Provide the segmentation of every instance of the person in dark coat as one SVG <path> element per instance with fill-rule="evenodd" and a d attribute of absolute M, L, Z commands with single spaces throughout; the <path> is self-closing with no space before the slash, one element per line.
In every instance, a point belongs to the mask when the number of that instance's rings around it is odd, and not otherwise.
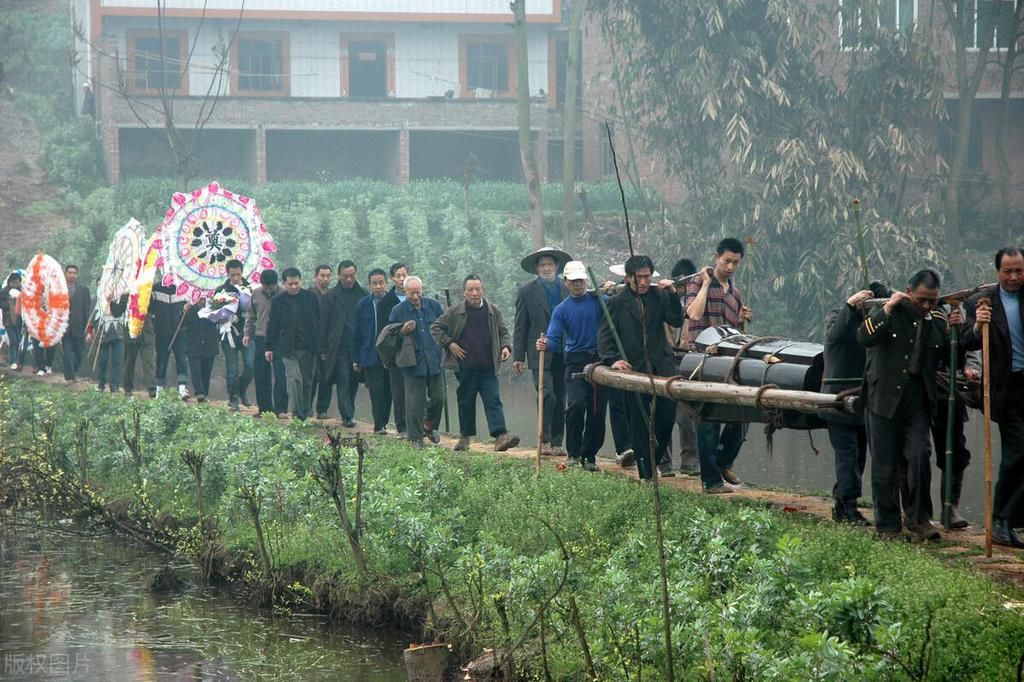
<path fill-rule="evenodd" d="M 965 302 L 966 322 L 962 342 L 970 351 L 982 348 L 982 325 L 990 324 L 989 372 L 992 418 L 999 426 L 1002 447 L 998 479 L 995 487 L 992 511 L 992 539 L 998 544 L 1024 549 L 1024 540 L 1013 529 L 1024 525 L 1024 396 L 1024 272 L 1024 256 L 1018 247 L 1003 247 L 995 255 L 998 285 L 973 296 Z M 988 305 L 980 304 L 983 298 L 988 300 Z"/>
<path fill-rule="evenodd" d="M 336 388 L 339 411 L 343 425 L 350 428 L 355 426 L 353 394 L 352 390 L 353 372 L 352 341 L 355 324 L 355 310 L 358 302 L 368 294 L 356 281 L 357 267 L 351 260 L 344 260 L 338 266 L 338 283 L 323 296 L 320 308 L 320 344 L 321 380 L 318 390 L 316 409 L 318 419 L 326 419 L 331 400 L 331 386 Z"/>
<path fill-rule="evenodd" d="M 226 293 L 231 294 L 239 298 L 238 310 L 229 321 L 219 324 L 218 329 L 221 340 L 221 349 L 225 359 L 225 378 L 229 402 L 229 410 L 238 411 L 240 402 L 247 407 L 251 405 L 248 395 L 248 387 L 253 375 L 253 349 L 243 345 L 245 318 L 250 303 L 249 284 L 242 275 L 244 264 L 233 258 L 226 263 L 227 280 L 215 290 L 213 294 Z"/>
<path fill-rule="evenodd" d="M 278 356 L 284 364 L 293 417 L 304 421 L 309 415 L 316 359 L 319 352 L 319 305 L 314 294 L 302 288 L 301 272 L 296 268 L 290 267 L 282 272 L 284 291 L 272 298 L 267 331 L 265 359 L 272 364 Z"/>
<path fill-rule="evenodd" d="M 0 309 L 7 338 L 8 357 L 11 371 L 18 371 L 21 367 L 21 336 L 24 328 L 18 313 L 18 298 L 21 294 L 22 276 L 16 272 L 12 272 L 8 277 L 5 285 L 0 291 Z"/>
<path fill-rule="evenodd" d="M 873 283 L 874 289 L 861 290 L 849 296 L 843 305 L 830 311 L 825 317 L 824 379 L 821 392 L 836 394 L 858 387 L 861 383 L 865 364 L 865 349 L 857 339 L 857 330 L 864 320 L 863 303 L 870 298 L 887 298 L 890 293 L 884 285 Z M 862 413 L 858 415 L 832 414 L 826 416 L 828 435 L 835 454 L 834 462 L 836 481 L 833 487 L 833 506 L 832 517 L 834 521 L 867 527 L 870 523 L 860 512 L 856 504 L 862 492 L 862 479 L 867 457 L 867 436 Z M 848 382 L 828 381 L 836 379 L 854 379 Z"/>
<path fill-rule="evenodd" d="M 665 324 L 675 327 L 683 326 L 683 310 L 672 279 L 662 279 L 655 287 L 651 286 L 654 264 L 648 256 L 634 256 L 626 261 L 626 288 L 610 300 L 608 307 L 611 320 L 618 332 L 626 357 L 620 354 L 607 318 L 602 320 L 598 336 L 598 351 L 603 363 L 617 370 L 650 371 L 661 376 L 673 376 L 675 372 L 674 361 L 664 329 Z M 640 479 L 651 479 L 653 472 L 649 443 L 648 424 L 653 421 L 655 443 L 654 464 L 660 464 L 664 459 L 672 437 L 675 419 L 675 401 L 660 397 L 655 400 L 654 414 L 650 415 L 650 400 L 627 399 L 632 431 L 632 439 Z M 647 350 L 652 364 L 647 364 L 644 348 L 644 323 L 646 319 Z"/>
<path fill-rule="evenodd" d="M 376 338 L 387 323 L 387 317 L 383 315 L 382 304 L 386 295 L 387 275 L 383 269 L 375 269 L 370 271 L 368 278 L 370 293 L 358 302 L 355 312 L 355 322 L 353 331 L 351 355 L 353 362 L 353 370 L 364 374 L 370 400 L 375 433 L 382 436 L 385 432 L 391 409 L 391 393 L 389 371 L 382 363 L 376 349 Z"/>
<path fill-rule="evenodd" d="M 110 299 L 107 303 L 109 314 L 105 314 L 102 310 L 96 309 L 97 332 L 100 336 L 97 362 L 98 366 L 97 387 L 101 392 L 108 388 L 113 393 L 119 392 L 123 372 L 125 327 L 124 318 L 128 302 L 128 293 L 115 300 Z"/>
<path fill-rule="evenodd" d="M 932 505 L 930 494 L 931 474 L 930 422 L 937 405 L 936 373 L 940 363 L 948 354 L 947 321 L 933 312 L 938 302 L 940 279 L 935 271 L 926 268 L 912 275 L 907 290 L 893 293 L 885 303 L 874 308 L 857 329 L 857 339 L 867 350 L 861 400 L 866 406 L 866 421 L 871 451 L 871 479 L 876 529 L 881 537 L 896 538 L 905 527 L 913 540 L 938 540 L 941 534 L 931 521 Z M 950 324 L 961 324 L 960 311 L 953 311 Z M 904 470 L 906 495 L 900 491 Z"/>
<path fill-rule="evenodd" d="M 392 311 L 396 306 L 405 301 L 404 283 L 409 274 L 408 268 L 404 263 L 396 262 L 390 266 L 389 271 L 392 287 L 378 305 L 378 317 L 386 325 Z M 407 426 L 405 414 L 405 397 L 404 374 L 403 369 L 391 364 L 388 368 L 388 373 L 395 425 L 399 439 L 404 439 L 407 435 Z"/>
<path fill-rule="evenodd" d="M 536 277 L 519 288 L 516 293 L 513 332 L 513 370 L 520 375 L 528 365 L 533 374 L 535 389 L 539 389 L 539 353 L 536 349 L 536 341 L 547 331 L 553 308 L 568 296 L 568 290 L 557 274 L 571 258 L 568 253 L 551 247 L 544 247 L 526 256 L 520 264 L 523 269 Z M 563 357 L 556 353 L 545 353 L 544 413 L 542 420 L 542 455 L 565 455 L 562 444 L 565 425 L 565 390 Z"/>
<path fill-rule="evenodd" d="M 166 385 L 166 377 L 172 353 L 173 354 L 178 395 L 183 400 L 189 400 L 191 396 L 188 385 L 190 375 L 188 357 L 188 331 L 183 321 L 185 314 L 185 300 L 177 295 L 175 286 L 163 286 L 158 278 L 153 286 L 148 315 L 149 321 L 153 329 L 156 361 L 155 365 L 154 382 L 158 390 Z"/>
<path fill-rule="evenodd" d="M 92 300 L 89 288 L 78 281 L 78 265 L 70 264 L 65 267 L 65 277 L 68 285 L 69 295 L 69 321 L 67 329 L 61 343 L 63 359 L 63 369 L 65 380 L 72 383 L 76 380 L 78 370 L 86 353 L 85 337 L 87 328 L 92 310 Z"/>
<path fill-rule="evenodd" d="M 198 402 L 207 402 L 210 390 L 210 382 L 215 361 L 220 353 L 220 336 L 216 324 L 197 315 L 202 306 L 185 303 L 184 307 L 185 315 L 184 330 L 187 335 L 187 352 L 193 391 Z"/>
<path fill-rule="evenodd" d="M 267 330 L 272 299 L 282 290 L 278 283 L 278 273 L 271 268 L 261 273 L 260 286 L 253 290 L 251 302 L 247 315 L 243 344 L 247 347 L 252 346 L 255 352 L 254 377 L 258 410 L 258 414 L 271 413 L 281 416 L 286 415 L 288 410 L 287 381 L 282 359 L 278 358 L 272 363 L 268 363 L 265 358 Z"/>
<path fill-rule="evenodd" d="M 434 443 L 438 443 L 440 439 L 437 428 L 443 410 L 443 378 L 442 351 L 430 333 L 430 327 L 443 313 L 441 305 L 436 301 L 423 295 L 423 283 L 418 277 L 412 276 L 405 280 L 406 300 L 391 311 L 388 323 L 402 323 L 401 335 L 414 337 L 416 364 L 409 367 L 403 367 L 406 396 L 406 420 L 408 439 L 414 447 L 422 446 L 424 434 Z"/>

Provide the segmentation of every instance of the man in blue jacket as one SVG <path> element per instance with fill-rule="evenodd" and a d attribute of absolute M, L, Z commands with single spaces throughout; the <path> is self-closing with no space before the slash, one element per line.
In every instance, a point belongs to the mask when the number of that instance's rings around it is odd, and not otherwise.
<path fill-rule="evenodd" d="M 391 408 L 391 393 L 389 371 L 381 362 L 375 348 L 375 342 L 380 332 L 388 322 L 388 317 L 382 314 L 381 305 L 387 291 L 387 272 L 378 268 L 370 271 L 368 278 L 370 293 L 358 302 L 355 309 L 355 323 L 353 333 L 351 355 L 353 359 L 353 370 L 357 373 L 363 371 L 370 398 L 375 433 L 382 435 L 386 433 L 386 428 Z"/>
<path fill-rule="evenodd" d="M 416 350 L 416 366 L 403 368 L 405 391 L 406 426 L 409 442 L 415 447 L 421 447 L 424 435 L 428 436 L 432 443 L 438 443 L 440 438 L 436 428 L 440 420 L 443 407 L 443 374 L 441 349 L 431 335 L 430 327 L 444 312 L 437 301 L 424 297 L 422 279 L 411 275 L 404 282 L 406 300 L 393 308 L 389 317 L 389 323 L 402 323 L 401 334 L 413 337 Z"/>

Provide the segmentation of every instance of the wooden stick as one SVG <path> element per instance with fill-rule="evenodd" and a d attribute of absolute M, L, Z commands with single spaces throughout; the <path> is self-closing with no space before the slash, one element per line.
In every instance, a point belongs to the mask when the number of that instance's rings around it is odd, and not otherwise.
<path fill-rule="evenodd" d="M 991 432 L 990 349 L 990 331 L 988 323 L 982 323 L 982 342 L 983 400 L 985 463 L 985 539 L 986 557 L 992 557 L 992 455 Z M 978 300 L 978 306 L 988 306 L 990 300 L 984 297 Z"/>
<path fill-rule="evenodd" d="M 93 365 L 92 369 L 94 374 L 97 370 L 98 358 L 101 351 L 102 345 L 103 336 L 105 332 L 105 325 L 102 324 L 102 318 L 100 321 L 100 326 L 99 339 L 96 346 L 97 351 L 94 357 Z"/>
<path fill-rule="evenodd" d="M 181 329 L 187 313 L 183 310 L 181 317 L 174 333 L 169 343 L 168 348 L 169 352 L 173 347 L 174 343 Z"/>
<path fill-rule="evenodd" d="M 537 437 L 536 462 L 536 474 L 539 478 L 541 467 L 542 445 L 544 413 L 544 380 L 545 362 L 546 350 L 539 350 L 539 357 L 538 384 Z"/>
<path fill-rule="evenodd" d="M 946 531 L 952 530 L 953 452 L 954 420 L 956 413 L 956 383 L 957 361 L 957 327 L 950 325 L 950 373 L 951 379 L 948 386 L 945 461 L 943 481 L 944 499 L 942 514 L 942 522 Z"/>
<path fill-rule="evenodd" d="M 863 289 L 869 289 L 869 277 L 867 263 L 867 257 L 863 227 L 861 213 L 860 200 L 855 198 L 852 202 L 854 209 L 856 224 L 856 236 L 862 285 Z"/>

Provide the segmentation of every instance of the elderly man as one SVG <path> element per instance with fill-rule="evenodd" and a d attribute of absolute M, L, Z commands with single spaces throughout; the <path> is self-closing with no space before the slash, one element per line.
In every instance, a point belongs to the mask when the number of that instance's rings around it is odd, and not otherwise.
<path fill-rule="evenodd" d="M 587 273 L 585 265 L 578 261 L 571 261 L 564 267 L 564 277 L 570 296 L 555 307 L 546 335 L 537 340 L 535 348 L 562 355 L 564 359 L 567 402 L 565 422 L 568 465 L 581 464 L 586 471 L 597 471 L 596 456 L 604 441 L 606 406 L 608 391 L 603 387 L 592 385 L 583 377 L 574 375 L 581 373 L 586 365 L 600 362 L 598 351 L 598 331 L 602 318 L 601 304 L 597 297 L 602 294 L 587 292 Z"/>
<path fill-rule="evenodd" d="M 1024 316 L 1024 256 L 1018 247 L 1003 247 L 994 256 L 999 285 L 970 298 L 966 303 L 967 319 L 963 342 L 971 350 L 982 348 L 982 325 L 991 324 L 989 362 L 992 417 L 999 426 L 1002 449 L 998 480 L 995 488 L 992 512 L 992 539 L 998 544 L 1024 549 L 1024 541 L 1013 529 L 1024 524 L 1024 398 Z"/>
<path fill-rule="evenodd" d="M 411 276 L 405 280 L 404 285 L 406 299 L 391 310 L 388 323 L 401 323 L 401 335 L 413 337 L 417 364 L 402 368 L 404 375 L 407 438 L 414 447 L 422 447 L 424 434 L 435 444 L 441 441 L 437 429 L 442 413 L 444 398 L 443 374 L 441 349 L 431 336 L 430 327 L 444 313 L 438 302 L 423 295 L 423 283 L 419 277 Z"/>
<path fill-rule="evenodd" d="M 907 499 L 902 499 L 902 508 L 906 514 L 905 528 L 912 540 L 938 540 L 942 536 L 931 521 L 930 421 L 937 404 L 936 372 L 942 359 L 948 355 L 947 321 L 931 313 L 938 303 L 940 279 L 935 270 L 925 269 L 913 274 L 906 290 L 893 293 L 884 304 L 875 307 L 857 329 L 857 338 L 867 349 L 861 399 L 867 407 L 865 417 L 871 452 L 871 479 L 877 533 L 884 538 L 897 538 L 904 526 L 901 514 L 901 473 L 905 467 Z M 961 324 L 960 312 L 952 311 L 949 324 Z"/>
<path fill-rule="evenodd" d="M 455 450 L 468 450 L 471 437 L 476 436 L 476 400 L 478 394 L 483 402 L 489 432 L 494 441 L 494 450 L 501 452 L 518 445 L 520 438 L 507 432 L 497 376 L 501 363 L 511 356 L 510 338 L 500 312 L 491 302 L 485 300 L 482 282 L 479 276 L 471 274 L 464 279 L 463 292 L 464 300 L 452 306 L 431 325 L 431 335 L 438 345 L 445 350 L 445 367 L 455 372 L 459 382 L 457 397 L 461 433 Z"/>
<path fill-rule="evenodd" d="M 377 307 L 379 317 L 385 325 L 389 319 L 391 311 L 398 305 L 406 300 L 404 285 L 405 280 L 410 274 L 407 265 L 398 261 L 389 266 L 389 275 L 392 285 L 391 289 L 383 297 Z M 404 373 L 401 367 L 389 366 L 388 373 L 392 405 L 398 439 L 403 439 L 407 437 L 406 423 Z"/>
<path fill-rule="evenodd" d="M 615 370 L 630 370 L 670 377 L 676 372 L 663 325 L 680 327 L 683 322 L 682 307 L 672 280 L 663 278 L 652 288 L 654 265 L 649 256 L 633 256 L 625 262 L 626 288 L 611 299 L 608 305 L 610 317 L 618 332 L 624 356 L 620 353 L 609 322 L 602 319 L 598 337 L 598 350 L 603 363 Z M 657 397 L 653 415 L 650 411 L 650 399 L 634 394 L 627 397 L 626 406 L 630 415 L 631 433 L 640 479 L 650 480 L 653 476 L 648 425 L 652 428 L 655 442 L 654 463 L 660 464 L 665 460 L 675 421 L 675 400 Z"/>
<path fill-rule="evenodd" d="M 569 294 L 564 283 L 557 278 L 558 270 L 572 259 L 566 252 L 550 247 L 544 247 L 524 257 L 520 264 L 524 271 L 537 276 L 519 288 L 516 295 L 513 340 L 513 370 L 520 375 L 528 364 L 533 374 L 535 388 L 539 389 L 539 354 L 535 346 L 536 340 L 545 333 L 550 322 L 552 310 Z M 542 421 L 542 453 L 550 455 L 565 454 L 561 447 L 564 430 L 565 389 L 563 360 L 558 354 L 545 355 L 544 413 Z"/>
<path fill-rule="evenodd" d="M 321 374 L 316 403 L 317 419 L 325 419 L 330 406 L 332 385 L 336 387 L 338 408 L 344 426 L 350 428 L 355 426 L 352 384 L 353 374 L 351 347 L 354 327 L 356 304 L 368 294 L 357 282 L 357 266 L 350 260 L 345 260 L 338 264 L 338 284 L 323 295 L 320 307 L 320 366 Z"/>

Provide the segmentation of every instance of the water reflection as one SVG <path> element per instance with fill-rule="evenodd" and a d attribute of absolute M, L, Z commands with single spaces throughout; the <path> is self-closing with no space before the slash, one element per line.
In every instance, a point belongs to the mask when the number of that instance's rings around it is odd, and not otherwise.
<path fill-rule="evenodd" d="M 148 580 L 166 559 L 146 550 L 109 540 L 27 533 L 0 529 L 0 680 L 199 680 L 272 679 L 291 680 L 336 679 L 387 682 L 406 679 L 401 660 L 404 639 L 390 634 L 329 627 L 322 617 L 267 617 L 239 606 L 224 594 L 192 587 L 179 595 L 160 597 L 147 590 Z"/>

